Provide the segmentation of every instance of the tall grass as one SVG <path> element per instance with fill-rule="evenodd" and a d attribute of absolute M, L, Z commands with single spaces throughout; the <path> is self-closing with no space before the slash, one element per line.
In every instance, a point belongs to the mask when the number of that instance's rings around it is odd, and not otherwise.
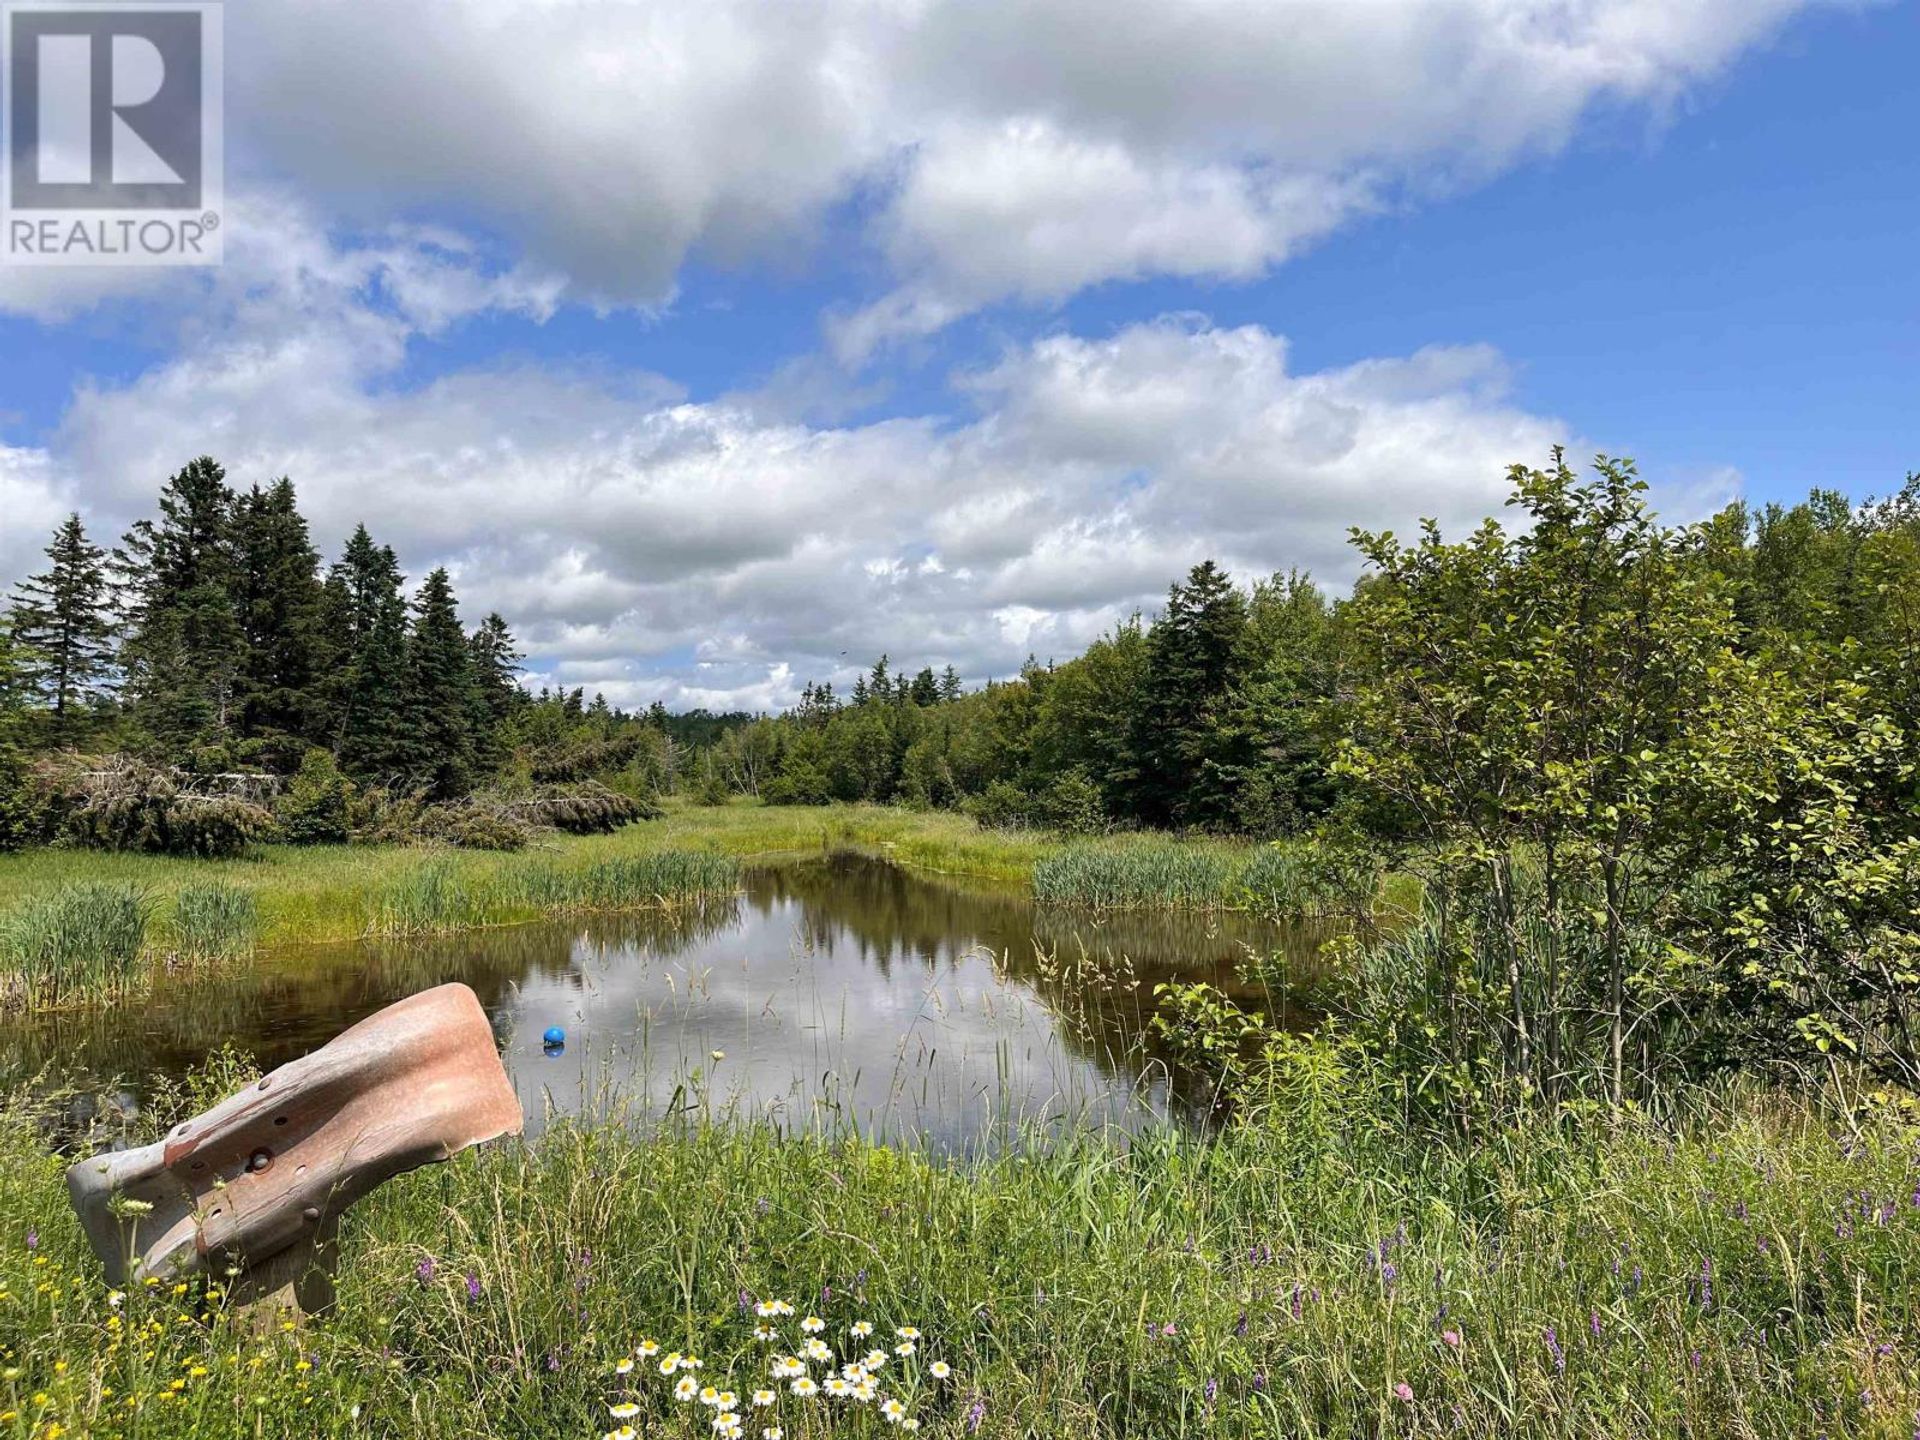
<path fill-rule="evenodd" d="M 0 976 L 8 990 L 31 1006 L 57 1005 L 79 999 L 110 996 L 125 991 L 141 976 L 141 955 L 153 906 L 144 891 L 131 886 L 82 882 L 28 897 L 0 918 Z"/>
<path fill-rule="evenodd" d="M 1119 849 L 1102 846 L 1074 846 L 1039 861 L 1033 869 L 1033 895 L 1042 904 L 1101 909 L 1158 907 L 1200 909 L 1225 906 L 1233 902 L 1230 886 L 1236 868 L 1217 852 L 1170 841 Z"/>
<path fill-rule="evenodd" d="M 0 1204 L 15 1237 L 0 1246 L 0 1293 L 7 1293 L 7 1393 L 21 1432 L 188 1437 L 265 1434 L 568 1437 L 605 1431 L 608 1402 L 633 1396 L 642 1434 L 685 1440 L 710 1433 L 706 1408 L 673 1404 L 657 1372 L 617 1377 L 612 1363 L 644 1337 L 703 1358 L 701 1380 L 749 1394 L 768 1363 L 743 1305 L 777 1296 L 821 1315 L 837 1348 L 855 1319 L 923 1330 L 921 1354 L 953 1365 L 949 1382 L 907 1381 L 908 1361 L 890 1360 L 883 1385 L 910 1394 L 925 1435 L 1271 1439 L 1284 1436 L 1649 1437 L 1910 1437 L 1920 1390 L 1913 1338 L 1920 1323 L 1920 1164 L 1897 1122 L 1853 1129 L 1806 1098 L 1742 1088 L 1694 1098 L 1675 1124 L 1563 1118 L 1461 1139 L 1405 1132 L 1334 1052 L 1303 1054 L 1270 1104 L 1212 1139 L 1152 1133 L 1119 1150 L 1095 1134 L 952 1165 L 848 1137 L 799 1139 L 764 1128 L 653 1123 L 615 1110 L 391 1182 L 347 1216 L 338 1311 L 324 1326 L 264 1338 L 227 1319 L 215 1294 L 137 1291 L 111 1304 L 28 1111 L 0 1114 Z M 866 1412 L 846 1412 L 830 1433 L 889 1434 Z M 797 1424 L 783 1391 L 788 1435 L 829 1433 Z M 795 1319 L 784 1319 L 780 1348 L 798 1347 Z"/>
<path fill-rule="evenodd" d="M 220 961 L 243 958 L 253 953 L 257 943 L 260 921 L 256 898 L 251 890 L 212 879 L 187 885 L 175 895 L 171 927 L 175 954 L 183 959 Z"/>
<path fill-rule="evenodd" d="M 451 856 L 438 856 L 400 871 L 369 897 L 364 932 L 376 936 L 442 934 L 529 919 L 545 914 L 667 906 L 734 894 L 740 884 L 739 862 L 707 851 L 655 850 L 572 865 L 559 862 L 495 862 L 484 867 L 466 864 Z"/>

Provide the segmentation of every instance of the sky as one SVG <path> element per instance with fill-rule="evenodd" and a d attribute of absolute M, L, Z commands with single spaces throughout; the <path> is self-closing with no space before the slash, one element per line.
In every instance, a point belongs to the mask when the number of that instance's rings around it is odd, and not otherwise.
<path fill-rule="evenodd" d="M 99 538 L 117 536 L 185 460 L 212 453 L 240 485 L 290 475 L 329 558 L 358 521 L 396 549 L 410 578 L 446 564 L 470 623 L 500 610 L 527 650 L 528 683 L 584 687 L 624 706 L 780 709 L 810 680 L 848 682 L 878 654 L 983 680 L 1074 653 L 1209 555 L 1246 580 L 1298 566 L 1339 592 L 1358 574 L 1348 527 L 1464 531 L 1502 507 L 1508 465 L 1545 463 L 1552 448 L 1635 456 L 1664 515 L 1691 520 L 1730 500 L 1793 500 L 1815 486 L 1884 494 L 1920 465 L 1920 164 L 1910 97 L 1920 6 L 1859 0 L 1328 0 L 467 0 L 313 0 L 225 9 L 226 261 L 209 269 L 0 269 L 0 584 L 32 571 L 55 522 L 77 508 Z"/>

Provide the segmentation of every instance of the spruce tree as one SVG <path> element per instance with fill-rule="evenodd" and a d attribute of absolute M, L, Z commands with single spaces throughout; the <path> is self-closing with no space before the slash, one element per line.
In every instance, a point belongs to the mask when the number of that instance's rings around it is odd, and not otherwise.
<path fill-rule="evenodd" d="M 236 726 L 241 736 L 281 741 L 287 768 L 292 768 L 305 744 L 325 739 L 326 710 L 319 667 L 323 648 L 321 583 L 316 573 L 318 561 L 290 481 L 283 478 L 265 489 L 256 486 L 238 501 L 234 526 L 236 561 L 236 607 L 244 646 L 236 679 Z"/>
<path fill-rule="evenodd" d="M 437 799 L 465 794 L 473 784 L 475 719 L 478 706 L 466 633 L 460 623 L 450 578 L 443 567 L 430 572 L 414 601 L 414 619 L 407 645 L 407 679 L 402 727 L 409 759 L 409 771 L 418 786 Z"/>
<path fill-rule="evenodd" d="M 942 672 L 939 683 L 940 689 L 939 697 L 943 702 L 956 700 L 962 695 L 962 683 L 958 674 L 953 665 L 948 664 Z"/>
<path fill-rule="evenodd" d="M 128 533 L 114 561 L 125 587 L 128 638 L 121 657 L 133 718 L 145 733 L 167 751 L 176 753 L 226 738 L 233 720 L 232 705 L 243 641 L 234 605 L 233 496 L 221 467 L 209 457 L 199 457 L 168 480 L 159 497 L 157 519 L 139 521 Z"/>
<path fill-rule="evenodd" d="M 1235 676 L 1235 664 L 1247 626 L 1247 604 L 1224 572 L 1211 559 L 1193 568 L 1185 583 L 1171 587 L 1167 612 L 1150 632 L 1147 670 L 1134 744 L 1142 762 L 1133 797 L 1139 818 L 1154 824 L 1221 826 L 1231 822 L 1234 811 L 1231 779 L 1222 773 L 1211 752 Z"/>
<path fill-rule="evenodd" d="M 917 673 L 912 682 L 909 693 L 912 703 L 921 707 L 927 707 L 937 703 L 940 697 L 939 684 L 930 665 Z"/>
<path fill-rule="evenodd" d="M 338 684 L 332 717 L 336 750 L 341 766 L 355 779 L 382 784 L 402 783 L 411 762 L 403 714 L 407 674 L 407 623 L 400 571 L 392 548 L 376 545 L 363 525 L 356 528 L 330 578 L 327 608 L 333 626 L 328 645 L 345 656 L 337 667 Z"/>
<path fill-rule="evenodd" d="M 18 647 L 18 682 L 47 709 L 50 738 L 57 744 L 71 743 L 81 736 L 90 705 L 105 695 L 113 661 L 113 628 L 104 551 L 88 540 L 77 512 L 60 525 L 45 552 L 51 564 L 49 570 L 18 583 L 10 624 Z"/>

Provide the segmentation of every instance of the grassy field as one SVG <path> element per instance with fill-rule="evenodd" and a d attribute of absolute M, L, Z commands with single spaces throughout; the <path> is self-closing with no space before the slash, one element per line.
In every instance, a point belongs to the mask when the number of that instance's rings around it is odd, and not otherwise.
<path fill-rule="evenodd" d="M 1672 1129 L 1568 1121 L 1459 1143 L 1409 1135 L 1328 1050 L 1300 1057 L 1275 1103 L 1211 1142 L 1150 1135 L 1124 1153 L 1092 1135 L 1050 1150 L 952 1166 L 854 1141 L 808 1141 L 704 1122 L 650 1132 L 616 1114 L 550 1129 L 534 1149 L 511 1143 L 394 1182 L 348 1216 L 338 1311 L 317 1327 L 257 1334 L 226 1315 L 216 1279 L 110 1295 L 66 1205 L 60 1169 L 19 1103 L 0 1119 L 0 1435 L 591 1437 L 620 1424 L 608 1406 L 633 1404 L 640 1435 L 710 1436 L 714 1408 L 674 1401 L 657 1362 L 672 1350 L 700 1356 L 699 1382 L 736 1393 L 751 1437 L 776 1423 L 788 1437 L 895 1434 L 875 1410 L 893 1396 L 927 1436 L 1198 1436 L 1911 1437 L 1920 1400 L 1920 1171 L 1910 1130 L 1845 1131 L 1802 1101 L 1746 1090 L 1698 1101 Z M 837 1355 L 865 1353 L 848 1327 L 868 1320 L 889 1349 L 902 1325 L 921 1331 L 913 1356 L 889 1355 L 870 1404 L 796 1396 L 784 1382 L 767 1411 L 750 1408 L 772 1356 L 799 1350 L 810 1311 Z M 755 1341 L 750 1305 L 767 1298 L 795 1304 L 771 1345 Z M 648 1340 L 661 1348 L 625 1376 L 615 1366 Z"/>

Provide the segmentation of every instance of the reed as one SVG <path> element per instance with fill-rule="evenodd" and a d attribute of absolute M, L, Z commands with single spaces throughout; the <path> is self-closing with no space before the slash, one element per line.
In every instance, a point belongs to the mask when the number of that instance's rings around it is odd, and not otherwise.
<path fill-rule="evenodd" d="M 220 961 L 244 958 L 254 953 L 261 925 L 257 900 L 250 889 L 212 879 L 184 886 L 174 897 L 171 925 L 174 955 L 189 961 Z"/>
<path fill-rule="evenodd" d="M 109 996 L 124 992 L 143 976 L 141 956 L 153 907 L 144 891 L 128 885 L 81 883 L 30 896 L 0 918 L 0 947 L 6 987 L 30 1008 L 57 1005 L 91 997 Z"/>
<path fill-rule="evenodd" d="M 1223 908 L 1236 902 L 1230 886 L 1236 869 L 1230 857 L 1213 850 L 1170 840 L 1118 848 L 1103 846 L 1072 846 L 1035 864 L 1032 885 L 1034 898 L 1042 904 L 1092 909 L 1125 909 L 1155 907 L 1183 909 Z"/>

